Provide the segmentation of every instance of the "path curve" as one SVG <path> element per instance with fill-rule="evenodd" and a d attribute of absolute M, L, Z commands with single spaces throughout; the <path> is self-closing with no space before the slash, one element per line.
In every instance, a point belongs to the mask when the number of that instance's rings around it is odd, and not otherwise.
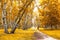
<path fill-rule="evenodd" d="M 58 40 L 45 34 L 37 30 L 38 31 L 34 32 L 34 36 L 36 39 L 37 40 Z"/>

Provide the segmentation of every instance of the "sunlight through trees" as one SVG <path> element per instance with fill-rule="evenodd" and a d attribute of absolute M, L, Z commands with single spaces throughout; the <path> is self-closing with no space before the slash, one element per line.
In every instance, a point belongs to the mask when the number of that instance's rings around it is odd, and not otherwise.
<path fill-rule="evenodd" d="M 34 28 L 39 30 L 39 28 L 50 29 L 60 29 L 60 4 L 59 6 L 60 2 L 59 0 L 0 0 L 0 25 L 1 27 L 0 28 L 4 28 L 6 33 L 8 33 L 8 28 L 11 28 L 11 33 L 14 33 L 16 29 L 16 28 L 26 30 L 30 28 Z"/>

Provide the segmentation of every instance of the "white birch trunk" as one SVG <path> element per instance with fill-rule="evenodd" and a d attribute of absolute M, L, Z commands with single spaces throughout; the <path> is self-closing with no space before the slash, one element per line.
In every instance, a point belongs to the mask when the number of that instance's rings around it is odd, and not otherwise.
<path fill-rule="evenodd" d="M 6 15 L 7 17 L 6 8 L 6 3 L 4 3 L 2 10 L 2 16 L 3 24 L 5 31 L 5 33 L 8 33 L 8 29 L 7 26 L 8 28 L 7 24 L 7 20 Z"/>

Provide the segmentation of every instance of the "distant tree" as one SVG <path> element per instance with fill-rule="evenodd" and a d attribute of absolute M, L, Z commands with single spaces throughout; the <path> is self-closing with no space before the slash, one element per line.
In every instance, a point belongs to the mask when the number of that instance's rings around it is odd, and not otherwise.
<path fill-rule="evenodd" d="M 42 9 L 38 8 L 40 13 L 42 14 L 40 16 L 44 17 L 43 18 L 39 20 L 41 20 L 41 24 L 44 25 L 45 25 L 46 28 L 50 27 L 52 28 L 50 29 L 55 28 L 57 29 L 56 25 L 59 23 L 59 20 L 58 17 L 59 19 L 58 14 L 59 16 L 57 5 L 58 7 L 58 1 L 56 0 L 43 0 L 41 4 L 39 5 L 43 8 Z M 54 27 L 53 26 L 54 24 Z"/>

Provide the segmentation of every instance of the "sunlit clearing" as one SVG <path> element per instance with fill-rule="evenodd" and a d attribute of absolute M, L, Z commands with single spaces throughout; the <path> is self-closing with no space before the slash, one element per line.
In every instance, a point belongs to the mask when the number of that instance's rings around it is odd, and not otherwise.
<path fill-rule="evenodd" d="M 36 17 L 33 17 L 32 20 L 33 25 L 36 19 Z"/>
<path fill-rule="evenodd" d="M 32 19 L 32 25 L 33 23 L 32 29 L 34 30 L 38 29 L 34 26 L 35 24 L 36 17 L 34 16 Z"/>
<path fill-rule="evenodd" d="M 37 27 L 32 26 L 32 28 L 30 29 L 37 30 Z"/>
<path fill-rule="evenodd" d="M 36 6 L 33 11 L 36 12 L 38 10 Z"/>
<path fill-rule="evenodd" d="M 35 4 L 34 7 L 35 5 L 33 12 L 34 12 L 32 20 L 33 25 L 32 28 L 33 30 L 37 30 L 37 27 L 35 25 L 36 18 L 40 15 L 39 14 L 37 6 L 39 6 L 39 4 L 38 0 L 35 0 Z"/>

